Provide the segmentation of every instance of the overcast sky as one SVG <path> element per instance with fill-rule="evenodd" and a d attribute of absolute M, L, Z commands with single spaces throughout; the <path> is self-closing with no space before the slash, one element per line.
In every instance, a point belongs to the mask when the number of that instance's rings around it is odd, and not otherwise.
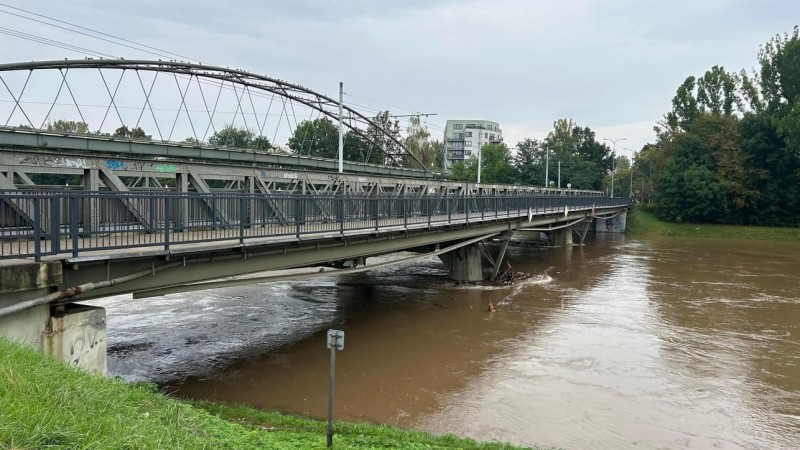
<path fill-rule="evenodd" d="M 625 0 L 614 1 L 588 0 L 535 1 L 531 0 L 456 1 L 308 0 L 275 1 L 135 0 L 72 0 L 66 3 L 49 0 L 4 0 L 6 4 L 64 20 L 214 64 L 244 69 L 298 83 L 335 97 L 339 81 L 344 81 L 348 101 L 403 115 L 413 111 L 438 114 L 427 119 L 436 138 L 447 119 L 485 119 L 499 122 L 510 147 L 524 137 L 543 138 L 556 118 L 569 118 L 596 131 L 599 138 L 628 138 L 616 145 L 619 153 L 625 147 L 637 150 L 654 138 L 652 127 L 667 111 L 676 88 L 688 75 L 698 75 L 717 63 L 735 71 L 755 66 L 758 47 L 775 34 L 789 31 L 800 19 L 800 2 L 793 0 L 710 0 L 676 1 Z M 24 31 L 129 58 L 153 56 L 2 13 L 0 27 Z M 82 55 L 0 34 L 0 62 L 71 58 Z"/>

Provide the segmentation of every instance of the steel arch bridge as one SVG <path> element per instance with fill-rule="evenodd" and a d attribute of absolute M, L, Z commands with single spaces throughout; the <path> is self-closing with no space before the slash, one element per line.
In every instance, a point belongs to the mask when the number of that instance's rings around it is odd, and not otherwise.
<path fill-rule="evenodd" d="M 183 143 L 202 145 L 208 143 L 208 138 L 228 126 L 243 125 L 255 138 L 266 137 L 271 143 L 283 132 L 282 136 L 292 135 L 301 123 L 298 119 L 298 110 L 309 115 L 301 114 L 301 120 L 327 119 L 338 122 L 340 103 L 332 98 L 298 84 L 238 69 L 176 61 L 152 60 L 88 59 L 41 61 L 0 64 L 0 94 L 0 119 L 6 128 L 19 121 L 18 127 L 69 133 L 114 136 L 124 129 L 122 136 L 158 141 L 176 142 L 173 136 L 191 134 Z M 395 166 L 410 166 L 431 172 L 397 137 L 375 120 L 347 105 L 342 105 L 342 121 L 349 131 L 348 139 L 360 138 L 368 148 L 359 155 L 368 163 L 373 151 L 382 152 L 382 163 Z M 308 149 L 331 136 L 316 136 L 316 126 L 310 136 L 306 132 L 294 151 L 302 155 L 308 142 Z M 151 139 L 149 135 L 124 135 L 147 125 L 160 139 Z M 65 130 L 53 125 L 54 120 L 80 124 L 77 129 Z M 89 122 L 101 123 L 95 132 L 90 131 Z M 214 142 L 213 146 L 226 147 L 225 143 Z"/>

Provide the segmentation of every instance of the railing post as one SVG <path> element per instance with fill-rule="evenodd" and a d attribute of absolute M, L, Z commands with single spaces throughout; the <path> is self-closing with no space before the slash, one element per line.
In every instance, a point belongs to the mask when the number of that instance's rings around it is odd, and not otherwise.
<path fill-rule="evenodd" d="M 301 203 L 303 198 L 294 193 L 295 199 L 295 216 L 296 236 L 299 240 L 300 233 L 301 221 L 301 217 L 300 217 L 302 209 L 305 206 Z"/>
<path fill-rule="evenodd" d="M 464 198 L 465 221 L 468 225 L 469 221 L 469 211 L 470 207 L 468 199 L 469 199 L 469 192 L 466 192 Z"/>
<path fill-rule="evenodd" d="M 407 229 L 408 227 L 408 198 L 407 194 L 404 193 L 402 199 L 403 216 L 404 220 L 404 228 Z"/>
<path fill-rule="evenodd" d="M 36 195 L 33 199 L 34 213 L 33 221 L 34 233 L 34 243 L 35 261 L 40 263 L 41 259 L 41 229 L 43 224 L 41 222 L 41 213 L 40 196 Z"/>
<path fill-rule="evenodd" d="M 60 253 L 61 223 L 60 204 L 61 199 L 57 196 L 50 197 L 50 227 L 51 253 L 56 254 Z"/>
<path fill-rule="evenodd" d="M 375 228 L 377 232 L 379 228 L 379 224 L 380 208 L 381 206 L 380 201 L 378 197 L 373 197 L 372 200 L 374 204 L 375 227 Z"/>
<path fill-rule="evenodd" d="M 431 223 L 431 197 L 426 193 L 425 199 L 426 198 L 427 219 L 428 227 L 430 227 Z"/>
<path fill-rule="evenodd" d="M 170 215 L 171 206 L 170 197 L 167 195 L 165 195 L 164 200 L 164 247 L 165 251 L 169 252 L 170 242 L 170 231 L 171 213 Z"/>
<path fill-rule="evenodd" d="M 246 208 L 245 195 L 241 195 L 239 205 L 239 243 L 242 244 L 244 243 L 244 232 L 245 226 Z"/>
<path fill-rule="evenodd" d="M 72 257 L 78 257 L 79 253 L 78 248 L 79 229 L 78 216 L 78 197 L 72 194 L 69 197 L 70 232 L 72 244 Z"/>
<path fill-rule="evenodd" d="M 340 234 L 344 234 L 345 210 L 345 199 L 344 194 L 342 191 L 339 196 L 339 202 L 338 200 L 339 210 L 337 215 L 338 219 L 340 226 Z"/>
<path fill-rule="evenodd" d="M 451 223 L 452 215 L 450 204 L 450 200 L 451 198 L 448 191 L 444 198 L 445 198 L 447 212 L 448 220 L 448 224 L 450 224 Z"/>

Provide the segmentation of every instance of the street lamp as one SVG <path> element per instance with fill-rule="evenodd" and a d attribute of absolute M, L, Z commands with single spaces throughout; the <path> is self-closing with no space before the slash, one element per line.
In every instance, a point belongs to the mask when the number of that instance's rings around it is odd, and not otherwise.
<path fill-rule="evenodd" d="M 630 186 L 629 197 L 633 198 L 634 197 L 633 190 L 633 164 L 635 156 L 635 151 L 629 148 L 625 148 L 622 150 L 627 150 L 631 152 L 630 167 Z"/>
<path fill-rule="evenodd" d="M 626 140 L 626 138 L 620 138 L 612 139 L 604 138 L 603 141 L 611 141 L 613 145 L 612 156 L 612 171 L 611 188 L 611 192 L 610 194 L 613 199 L 614 195 L 614 186 L 615 166 L 615 157 L 616 159 L 615 148 L 616 142 L 619 141 Z"/>

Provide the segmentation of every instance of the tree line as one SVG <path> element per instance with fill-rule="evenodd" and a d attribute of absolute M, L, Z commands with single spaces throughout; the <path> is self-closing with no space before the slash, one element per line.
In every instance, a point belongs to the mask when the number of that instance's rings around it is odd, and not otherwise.
<path fill-rule="evenodd" d="M 402 143 L 414 157 L 422 163 L 427 170 L 440 171 L 443 166 L 444 144 L 440 141 L 431 139 L 430 133 L 417 116 L 411 117 L 404 137 L 398 120 L 392 117 L 389 111 L 382 111 L 372 118 L 372 123 L 364 130 L 357 131 L 350 129 L 343 136 L 343 155 L 345 160 L 382 165 L 398 163 L 405 167 L 420 168 L 415 159 L 404 155 L 398 143 Z M 287 143 L 288 147 L 292 154 L 336 159 L 338 155 L 338 125 L 325 116 L 314 120 L 304 120 L 294 129 Z M 267 136 L 258 134 L 248 129 L 228 124 L 216 131 L 204 143 L 194 137 L 188 137 L 180 142 L 192 145 L 206 144 L 212 146 L 243 148 L 257 151 L 274 152 L 282 150 L 272 144 Z M 88 123 L 81 121 L 55 120 L 47 124 L 47 131 L 63 133 L 88 134 L 98 136 L 151 140 L 152 136 L 139 127 L 130 129 L 126 126 L 119 127 L 112 133 L 97 131 L 91 132 Z M 396 158 L 390 159 L 386 153 L 396 154 Z M 31 128 L 21 124 L 19 128 Z"/>
<path fill-rule="evenodd" d="M 760 48 L 757 58 L 757 67 L 752 71 L 731 72 L 720 66 L 714 66 L 699 77 L 689 76 L 678 88 L 672 102 L 672 108 L 656 126 L 657 138 L 656 143 L 646 145 L 636 156 L 633 167 L 637 187 L 650 207 L 663 219 L 671 221 L 736 224 L 795 226 L 800 224 L 800 39 L 797 26 L 793 32 L 775 36 Z"/>

